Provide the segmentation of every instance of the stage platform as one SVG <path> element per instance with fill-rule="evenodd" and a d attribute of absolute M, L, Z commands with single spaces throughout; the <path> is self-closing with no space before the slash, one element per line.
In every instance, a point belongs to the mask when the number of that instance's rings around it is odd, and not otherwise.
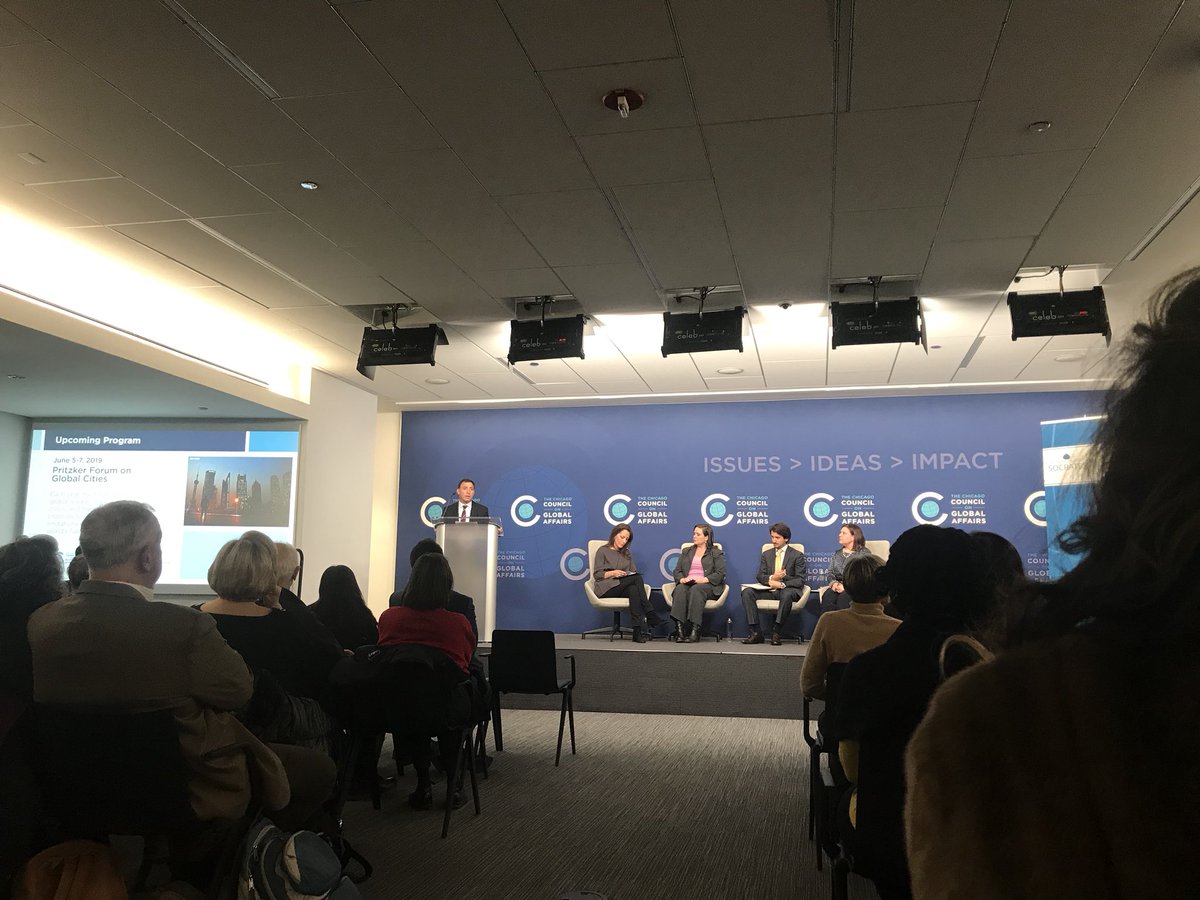
<path fill-rule="evenodd" d="M 559 657 L 575 654 L 578 680 L 574 695 L 576 711 L 583 711 L 795 719 L 802 718 L 800 671 L 808 645 L 790 641 L 781 646 L 742 644 L 738 637 L 732 641 L 707 638 L 695 644 L 677 644 L 663 638 L 637 645 L 628 637 L 610 642 L 606 635 L 581 638 L 576 634 L 555 636 Z M 522 695 L 504 695 L 505 708 L 558 709 L 560 698 Z M 568 663 L 561 663 L 560 672 L 566 676 Z"/>

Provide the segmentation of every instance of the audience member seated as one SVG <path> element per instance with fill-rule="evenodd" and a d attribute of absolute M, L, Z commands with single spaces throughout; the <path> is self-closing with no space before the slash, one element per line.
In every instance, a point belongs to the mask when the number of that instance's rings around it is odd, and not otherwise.
<path fill-rule="evenodd" d="M 1200 558 L 1200 310 L 1200 269 L 1171 282 L 1151 305 L 1148 322 L 1135 325 L 1091 453 L 1098 478 L 1089 509 L 1066 533 L 1061 546 L 1081 558 L 1058 582 L 1030 585 L 1033 600 L 1011 646 L 995 660 L 953 677 L 939 691 L 909 747 L 907 826 L 914 895 L 922 900 L 1026 898 L 1176 898 L 1200 896 L 1200 880 L 1191 856 L 1200 840 L 1200 727 L 1200 653 L 1200 590 L 1195 575 Z"/>
<path fill-rule="evenodd" d="M 265 740 L 329 751 L 335 726 L 319 702 L 328 696 L 330 670 L 343 654 L 331 641 L 319 639 L 300 618 L 310 613 L 291 613 L 273 608 L 279 589 L 275 578 L 275 547 L 270 538 L 258 531 L 249 531 L 221 547 L 208 571 L 208 583 L 218 596 L 196 608 L 212 616 L 221 635 L 242 657 L 255 675 L 254 697 L 243 718 L 249 728 Z"/>
<path fill-rule="evenodd" d="M 819 619 L 801 669 L 801 688 L 806 697 L 825 700 L 825 676 L 829 665 L 837 663 L 847 663 L 853 658 L 886 642 L 900 625 L 900 621 L 887 615 L 884 608 L 887 592 L 877 579 L 877 570 L 883 566 L 882 560 L 872 555 L 852 557 L 845 569 L 842 579 L 851 602 L 849 608 L 828 613 Z"/>
<path fill-rule="evenodd" d="M 865 546 L 865 536 L 861 527 L 854 523 L 846 523 L 839 530 L 838 537 L 839 549 L 833 554 L 826 576 L 828 586 L 822 595 L 819 609 L 824 613 L 849 608 L 850 600 L 844 594 L 845 590 L 843 578 L 846 565 L 850 559 L 860 556 L 866 556 L 869 552 Z"/>
<path fill-rule="evenodd" d="M 453 578 L 446 607 L 449 611 L 461 614 L 467 618 L 476 641 L 478 643 L 478 630 L 475 607 L 472 598 L 453 589 Z M 416 543 L 410 551 L 410 568 L 415 566 L 417 560 L 422 556 L 428 553 L 443 555 L 443 549 L 432 539 L 426 538 Z M 402 598 L 402 591 L 396 591 L 389 597 L 389 607 L 395 607 L 403 605 Z"/>
<path fill-rule="evenodd" d="M 378 632 L 376 618 L 367 606 L 354 574 L 348 566 L 336 565 L 325 569 L 320 582 L 318 600 L 308 608 L 333 636 L 344 650 L 353 652 L 357 647 L 376 643 Z"/>
<path fill-rule="evenodd" d="M 32 699 L 32 664 L 26 629 L 29 616 L 37 609 L 59 598 L 62 581 L 62 562 L 56 542 L 51 536 L 20 537 L 0 550 L 0 836 L 0 896 L 7 896 L 7 888 L 17 869 L 44 845 L 44 824 L 29 752 L 31 744 L 28 718 L 24 713 Z"/>
<path fill-rule="evenodd" d="M 726 565 L 722 550 L 712 544 L 713 529 L 705 523 L 698 523 L 693 530 L 692 543 L 683 549 L 674 569 L 673 575 L 675 584 L 672 595 L 671 616 L 676 624 L 677 640 L 681 642 L 699 642 L 703 611 L 707 602 L 719 596 L 726 578 Z"/>
<path fill-rule="evenodd" d="M 281 828 L 294 829 L 307 820 L 330 794 L 336 772 L 328 757 L 298 748 L 268 747 L 257 741 L 231 713 L 249 702 L 254 682 L 242 657 L 224 641 L 212 618 L 184 605 L 153 601 L 153 589 L 162 570 L 161 528 L 151 509 L 141 502 L 117 501 L 94 509 L 82 522 L 80 540 L 91 574 L 75 594 L 37 609 L 27 625 L 33 665 L 33 695 L 36 703 L 93 707 L 114 712 L 172 710 L 179 728 L 181 749 L 189 764 L 191 804 L 199 820 L 232 819 L 244 814 L 251 788 L 244 757 L 232 756 L 209 762 L 202 755 L 210 749 L 242 742 L 251 748 L 265 805 Z"/>
<path fill-rule="evenodd" d="M 313 613 L 311 608 L 302 601 L 291 589 L 301 571 L 301 561 L 299 551 L 292 544 L 284 542 L 274 542 L 276 554 L 276 583 L 279 589 L 277 594 L 271 594 L 259 601 L 263 605 L 282 610 L 292 615 L 294 619 L 308 631 L 313 639 L 342 649 L 336 638 Z"/>
<path fill-rule="evenodd" d="M 989 610 L 990 598 L 985 586 L 985 566 L 976 544 L 962 530 L 923 525 L 905 531 L 892 546 L 888 563 L 874 573 L 906 616 L 886 642 L 851 659 L 842 678 L 834 728 L 840 740 L 839 755 L 845 773 L 858 788 L 851 801 L 846 839 L 851 846 L 857 872 L 873 880 L 882 900 L 910 897 L 902 824 L 904 800 L 904 751 L 941 679 L 938 662 L 943 643 L 949 635 L 972 632 Z"/>
<path fill-rule="evenodd" d="M 86 560 L 81 551 L 77 552 L 67 567 L 67 580 L 65 593 L 74 593 L 88 576 L 88 569 Z"/>
<path fill-rule="evenodd" d="M 409 581 L 401 593 L 401 605 L 391 607 L 380 615 L 378 644 L 382 647 L 409 644 L 421 645 L 441 651 L 459 667 L 465 676 L 470 674 L 476 643 L 474 635 L 465 617 L 446 608 L 453 576 L 450 567 L 443 554 L 431 552 L 420 556 L 413 566 Z M 432 803 L 429 745 L 428 739 L 413 741 L 406 749 L 417 773 L 417 789 L 409 796 L 409 805 L 419 809 L 429 809 Z M 455 741 L 447 736 L 439 736 L 439 748 L 444 768 L 448 768 Z M 456 807 L 466 802 L 460 785 L 453 800 Z"/>
<path fill-rule="evenodd" d="M 652 609 L 642 576 L 638 573 L 631 554 L 632 530 L 628 524 L 617 524 L 612 530 L 607 543 L 597 549 L 592 570 L 595 574 L 595 591 L 597 597 L 624 597 L 629 599 L 629 609 L 633 633 L 632 638 L 634 642 L 643 643 L 647 642 L 646 626 L 655 627 L 662 624 L 663 619 Z"/>

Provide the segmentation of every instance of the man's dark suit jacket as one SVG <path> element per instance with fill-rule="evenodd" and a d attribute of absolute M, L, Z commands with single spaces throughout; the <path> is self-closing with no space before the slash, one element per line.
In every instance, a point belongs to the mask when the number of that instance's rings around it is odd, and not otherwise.
<path fill-rule="evenodd" d="M 489 518 L 489 512 L 488 507 L 477 501 L 473 501 L 471 507 L 471 514 L 467 521 L 475 521 Z M 443 511 L 443 515 L 440 521 L 458 521 L 458 515 L 459 501 L 456 499 L 447 504 Z"/>
<path fill-rule="evenodd" d="M 452 590 L 447 603 L 447 610 L 461 614 L 467 619 L 478 643 L 479 637 L 475 609 L 471 597 Z M 389 599 L 389 607 L 401 606 L 401 592 L 397 591 L 392 594 Z"/>
<path fill-rule="evenodd" d="M 806 560 L 804 555 L 789 545 L 785 545 L 783 563 L 785 574 L 783 581 L 784 586 L 803 590 L 806 578 Z M 776 549 L 772 547 L 762 553 L 757 575 L 758 582 L 765 585 L 776 571 L 775 564 Z"/>

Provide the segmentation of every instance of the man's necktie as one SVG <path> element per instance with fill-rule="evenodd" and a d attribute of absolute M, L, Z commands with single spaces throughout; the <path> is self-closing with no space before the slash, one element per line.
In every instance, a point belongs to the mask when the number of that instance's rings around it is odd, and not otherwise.
<path fill-rule="evenodd" d="M 460 503 L 460 516 L 459 521 L 464 523 L 467 519 L 467 506 Z"/>

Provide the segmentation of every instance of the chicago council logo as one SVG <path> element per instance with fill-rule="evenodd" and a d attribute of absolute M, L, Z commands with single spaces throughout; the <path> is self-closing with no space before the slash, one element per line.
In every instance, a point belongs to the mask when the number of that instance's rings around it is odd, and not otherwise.
<path fill-rule="evenodd" d="M 1026 497 L 1023 506 L 1024 514 L 1028 521 L 1037 526 L 1047 527 L 1047 507 L 1045 490 L 1039 490 Z"/>
<path fill-rule="evenodd" d="M 589 567 L 586 552 L 583 548 L 573 547 L 564 552 L 560 560 L 560 573 L 569 580 L 581 581 L 587 578 L 589 574 Z"/>
<path fill-rule="evenodd" d="M 674 547 L 664 552 L 660 558 L 660 572 L 667 581 L 673 581 L 675 567 L 679 560 L 681 553 L 680 547 Z"/>
<path fill-rule="evenodd" d="M 632 523 L 634 516 L 631 497 L 623 494 L 611 495 L 605 502 L 603 509 L 605 520 L 612 526 Z"/>
<path fill-rule="evenodd" d="M 942 504 L 945 498 L 939 493 L 931 491 L 919 494 L 914 498 L 911 508 L 913 518 L 919 524 L 942 525 L 948 517 L 948 513 L 943 511 Z"/>
<path fill-rule="evenodd" d="M 811 524 L 818 527 L 826 527 L 836 522 L 838 515 L 833 508 L 834 497 L 826 493 L 815 493 L 806 499 L 803 506 L 803 513 L 807 521 Z"/>
<path fill-rule="evenodd" d="M 422 522 L 429 527 L 433 527 L 438 519 L 442 518 L 444 511 L 446 502 L 445 498 L 435 496 L 426 499 L 421 505 L 419 513 Z"/>
<path fill-rule="evenodd" d="M 536 524 L 541 520 L 541 516 L 537 511 L 539 499 L 531 495 L 523 495 L 516 498 L 511 505 L 510 514 L 515 524 L 521 527 L 529 527 Z"/>
<path fill-rule="evenodd" d="M 726 525 L 733 520 L 733 513 L 729 511 L 730 496 L 719 493 L 709 494 L 701 503 L 701 516 L 706 523 L 713 527 L 720 527 Z"/>

